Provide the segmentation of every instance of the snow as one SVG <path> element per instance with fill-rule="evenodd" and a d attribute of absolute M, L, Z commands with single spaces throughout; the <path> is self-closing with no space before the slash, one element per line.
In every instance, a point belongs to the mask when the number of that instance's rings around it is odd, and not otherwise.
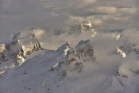
<path fill-rule="evenodd" d="M 121 53 L 119 54 L 123 56 L 121 57 L 124 57 L 125 59 L 126 55 L 122 50 L 120 50 L 117 46 L 117 53 Z"/>
<path fill-rule="evenodd" d="M 72 26 L 67 27 L 69 26 L 62 27 L 62 28 L 55 31 L 54 34 L 57 35 L 66 34 L 64 33 L 69 34 L 71 34 L 69 35 L 74 34 L 79 34 L 83 32 L 91 32 L 93 37 L 94 36 L 97 34 L 94 29 L 90 21 L 83 21 L 79 24 L 76 24 Z"/>
<path fill-rule="evenodd" d="M 5 72 L 6 71 L 1 71 L 0 73 L 0 77 L 2 77 L 2 76 Z"/>
<path fill-rule="evenodd" d="M 5 44 L 1 44 L 0 47 L 0 52 L 3 52 L 5 49 Z"/>
<path fill-rule="evenodd" d="M 107 34 L 99 33 L 93 37 L 85 40 L 81 40 L 77 43 L 75 47 L 71 47 L 71 44 L 76 42 L 67 42 L 61 46 L 57 50 L 53 50 L 41 49 L 39 46 L 39 41 L 33 34 L 22 37 L 16 37 L 20 34 L 17 34 L 12 42 L 8 44 L 9 48 L 8 53 L 13 53 L 21 52 L 14 57 L 9 57 L 9 59 L 4 61 L 0 61 L 0 93 L 86 93 L 84 92 L 91 93 L 138 93 L 139 89 L 138 90 L 139 80 L 138 82 L 139 76 L 139 61 L 138 48 L 139 44 L 133 36 L 135 33 L 135 37 L 137 33 L 135 32 L 130 35 L 122 31 L 122 35 L 119 40 L 115 40 L 116 35 L 111 34 Z M 5 51 L 5 43 L 0 48 L 1 52 Z M 18 63 L 15 62 L 16 57 L 20 59 Z M 21 47 L 24 51 L 18 51 Z M 129 52 L 127 51 L 132 50 Z M 14 41 L 14 46 L 13 44 Z"/>
<path fill-rule="evenodd" d="M 120 33 L 117 37 L 116 35 L 116 40 L 119 40 L 121 36 L 121 34 Z"/>

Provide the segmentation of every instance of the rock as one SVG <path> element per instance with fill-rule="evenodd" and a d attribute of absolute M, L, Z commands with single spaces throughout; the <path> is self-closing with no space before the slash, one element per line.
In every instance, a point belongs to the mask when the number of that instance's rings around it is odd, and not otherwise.
<path fill-rule="evenodd" d="M 18 63 L 19 61 L 23 61 L 21 62 L 25 61 L 26 55 L 30 55 L 33 51 L 38 51 L 36 50 L 42 49 L 42 48 L 37 38 L 36 38 L 35 34 L 33 34 L 20 38 L 18 37 L 20 37 L 20 33 L 18 33 L 14 35 L 11 41 L 12 42 L 9 42 L 5 44 L 1 44 L 0 47 L 0 61 L 6 61 L 10 59 L 15 59 L 15 63 Z"/>

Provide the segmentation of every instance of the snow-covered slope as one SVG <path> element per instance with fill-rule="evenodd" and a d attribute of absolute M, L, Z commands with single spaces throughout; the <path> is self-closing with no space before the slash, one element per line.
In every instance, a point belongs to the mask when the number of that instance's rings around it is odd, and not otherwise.
<path fill-rule="evenodd" d="M 125 37 L 129 38 L 123 31 L 122 35 L 117 40 L 115 39 L 116 35 L 114 37 L 110 34 L 101 34 L 97 35 L 89 40 L 82 40 L 77 43 L 75 47 L 71 47 L 71 44 L 76 42 L 67 42 L 55 50 L 50 50 L 42 49 L 40 44 L 38 40 L 34 34 L 28 35 L 21 35 L 22 33 L 14 35 L 11 41 L 6 44 L 1 44 L 0 49 L 1 54 L 0 75 L 0 93 L 86 93 L 138 93 L 139 91 L 138 87 L 139 83 L 138 78 L 139 80 L 139 55 L 134 49 L 138 49 L 138 40 L 135 42 L 127 40 Z M 136 42 L 136 47 L 128 47 L 134 44 Z M 126 49 L 132 49 L 129 53 Z M 89 22 L 87 25 L 90 26 Z"/>

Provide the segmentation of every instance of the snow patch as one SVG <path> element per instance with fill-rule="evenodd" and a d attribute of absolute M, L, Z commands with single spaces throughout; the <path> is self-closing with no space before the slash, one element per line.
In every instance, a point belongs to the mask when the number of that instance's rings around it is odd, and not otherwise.
<path fill-rule="evenodd" d="M 121 50 L 117 47 L 117 53 L 121 53 L 120 54 L 124 59 L 126 56 L 126 54 Z"/>

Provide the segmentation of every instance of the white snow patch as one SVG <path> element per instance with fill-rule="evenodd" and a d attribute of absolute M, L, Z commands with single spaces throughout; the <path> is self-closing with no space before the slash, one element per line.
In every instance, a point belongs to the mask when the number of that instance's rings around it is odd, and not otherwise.
<path fill-rule="evenodd" d="M 125 59 L 126 55 L 122 50 L 120 50 L 117 46 L 117 53 L 121 53 L 119 54 L 123 56 L 121 57 L 124 57 Z"/>

